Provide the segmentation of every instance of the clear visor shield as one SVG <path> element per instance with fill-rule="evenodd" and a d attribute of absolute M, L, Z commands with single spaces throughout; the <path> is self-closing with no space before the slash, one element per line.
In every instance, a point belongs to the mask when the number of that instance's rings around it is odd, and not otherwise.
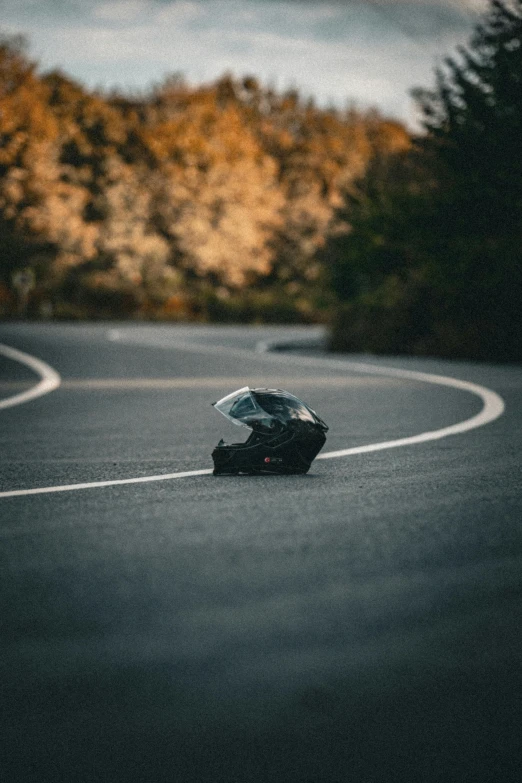
<path fill-rule="evenodd" d="M 215 408 L 234 424 L 240 426 L 250 427 L 253 423 L 260 422 L 269 425 L 273 418 L 262 409 L 255 399 L 249 387 L 245 387 L 230 394 L 213 404 Z"/>
<path fill-rule="evenodd" d="M 259 423 L 269 427 L 275 420 L 287 425 L 290 421 L 299 421 L 317 424 L 323 428 L 328 429 L 314 411 L 293 395 L 282 390 L 270 389 L 252 389 L 245 387 L 228 395 L 214 404 L 215 408 L 236 425 L 250 427 L 255 423 Z"/>

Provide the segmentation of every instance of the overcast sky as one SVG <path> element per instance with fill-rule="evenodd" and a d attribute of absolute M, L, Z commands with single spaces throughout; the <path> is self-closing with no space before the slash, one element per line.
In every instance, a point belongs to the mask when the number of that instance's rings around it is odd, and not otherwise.
<path fill-rule="evenodd" d="M 228 71 L 238 76 L 252 74 L 280 90 L 296 86 L 305 96 L 313 95 L 322 106 L 330 103 L 340 107 L 353 103 L 362 108 L 375 105 L 384 113 L 414 124 L 416 113 L 408 91 L 415 86 L 432 86 L 434 66 L 460 43 L 466 42 L 479 13 L 488 5 L 485 0 L 0 0 L 0 33 L 24 33 L 29 39 L 31 55 L 39 61 L 42 69 L 60 68 L 90 87 L 144 88 L 162 80 L 169 73 L 180 72 L 193 84 L 211 81 Z"/>

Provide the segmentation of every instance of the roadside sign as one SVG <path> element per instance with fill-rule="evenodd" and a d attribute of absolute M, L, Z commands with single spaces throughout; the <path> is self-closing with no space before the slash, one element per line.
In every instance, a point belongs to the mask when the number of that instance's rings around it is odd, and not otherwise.
<path fill-rule="evenodd" d="M 12 274 L 12 283 L 18 294 L 18 311 L 20 316 L 25 316 L 27 311 L 29 292 L 34 289 L 36 282 L 34 271 L 31 268 L 28 267 L 18 270 Z"/>

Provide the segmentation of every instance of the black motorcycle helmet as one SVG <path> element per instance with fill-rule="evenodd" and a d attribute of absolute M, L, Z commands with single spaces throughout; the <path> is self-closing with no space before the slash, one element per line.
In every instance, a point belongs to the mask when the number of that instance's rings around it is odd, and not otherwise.
<path fill-rule="evenodd" d="M 313 410 L 293 395 L 283 390 L 245 387 L 230 394 L 212 405 L 235 425 L 247 427 L 252 430 L 247 442 L 227 445 L 222 439 L 212 453 L 214 464 L 214 475 L 229 474 L 303 474 L 308 471 L 312 462 L 324 444 L 328 427 Z"/>

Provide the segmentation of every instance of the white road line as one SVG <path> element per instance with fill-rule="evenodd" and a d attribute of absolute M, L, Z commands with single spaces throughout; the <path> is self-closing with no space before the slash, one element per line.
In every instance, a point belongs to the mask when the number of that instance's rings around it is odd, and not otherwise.
<path fill-rule="evenodd" d="M 183 478 L 195 476 L 211 474 L 213 469 L 206 469 L 202 470 L 189 471 L 176 473 L 124 479 L 93 482 L 66 485 L 7 491 L 0 493 L 0 497 L 4 498 L 58 492 L 63 492 L 128 484 L 145 483 Z"/>
<path fill-rule="evenodd" d="M 402 379 L 354 376 L 290 377 L 276 376 L 272 377 L 260 375 L 256 378 L 252 376 L 222 377 L 138 378 L 91 378 L 62 380 L 61 390 L 76 391 L 107 390 L 105 391 L 140 390 L 206 389 L 214 389 L 239 388 L 247 384 L 252 387 L 259 386 L 280 386 L 301 387 L 308 386 L 317 387 L 336 388 L 380 386 L 400 386 L 406 384 Z"/>
<path fill-rule="evenodd" d="M 277 364 L 292 365 L 348 371 L 444 386 L 467 392 L 479 397 L 483 403 L 483 408 L 477 415 L 458 423 L 438 430 L 421 433 L 410 437 L 332 452 L 323 453 L 316 459 L 325 459 L 364 453 L 426 442 L 466 432 L 489 423 L 501 416 L 505 409 L 505 403 L 497 393 L 483 386 L 447 376 L 383 366 L 349 360 L 291 355 L 287 353 L 270 352 L 276 343 L 262 342 L 260 351 L 254 354 L 248 350 L 220 345 L 193 343 L 182 341 L 154 344 L 157 348 L 182 350 L 209 355 L 223 354 L 245 360 L 259 359 Z M 130 344 L 137 343 L 143 345 L 143 341 L 127 338 L 126 331 L 122 330 L 118 332 L 118 341 Z"/>
<path fill-rule="evenodd" d="M 505 409 L 504 401 L 497 393 L 482 386 L 468 382 L 448 377 L 410 371 L 405 371 L 388 368 L 391 374 L 401 373 L 401 377 L 408 377 L 413 380 L 447 386 L 472 393 L 480 397 L 483 402 L 483 408 L 478 414 L 470 418 L 447 427 L 396 440 L 330 452 L 318 455 L 317 459 L 328 459 L 411 445 L 431 441 L 466 432 L 485 425 L 500 417 Z"/>
<path fill-rule="evenodd" d="M 59 374 L 54 369 L 44 362 L 28 354 L 3 344 L 0 344 L 0 353 L 8 358 L 21 363 L 25 365 L 37 373 L 41 378 L 40 382 L 31 388 L 25 391 L 10 397 L 0 400 L 0 409 L 4 409 L 25 403 L 51 392 L 59 387 L 61 383 L 61 379 Z"/>
<path fill-rule="evenodd" d="M 439 375 L 337 359 L 282 355 L 271 353 L 257 353 L 255 359 L 267 359 L 272 362 L 305 366 L 354 371 L 372 375 L 381 375 L 401 379 L 444 386 L 464 391 L 479 397 L 483 403 L 483 409 L 475 416 L 447 427 L 396 440 L 377 443 L 320 454 L 316 459 L 329 459 L 389 449 L 427 442 L 466 432 L 490 423 L 502 415 L 505 409 L 504 401 L 497 393 L 485 387 L 467 381 Z M 144 483 L 211 474 L 210 469 L 134 478 L 17 490 L 0 492 L 0 498 L 97 488 L 126 484 Z M 229 349 L 225 346 L 214 346 L 197 345 L 184 342 L 155 347 L 171 348 L 209 354 L 224 353 L 250 359 L 254 358 L 250 351 L 242 349 Z M 122 340 L 122 333 L 118 331 L 117 340 Z"/>

